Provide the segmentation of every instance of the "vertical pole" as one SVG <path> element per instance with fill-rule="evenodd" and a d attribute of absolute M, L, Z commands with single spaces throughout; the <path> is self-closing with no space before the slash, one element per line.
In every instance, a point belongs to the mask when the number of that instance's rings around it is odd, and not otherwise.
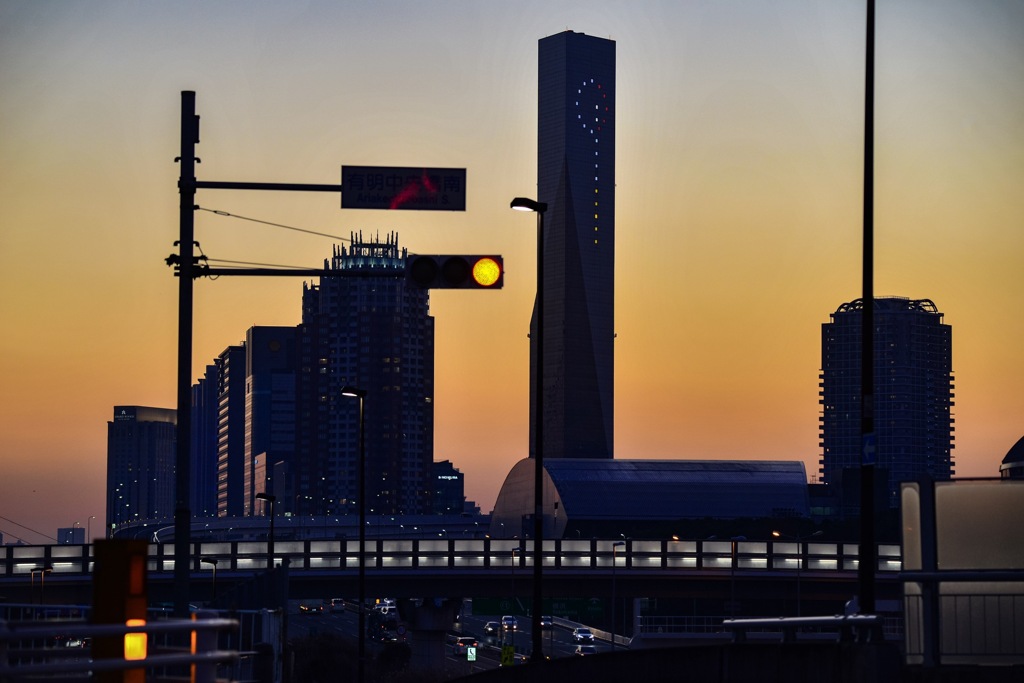
<path fill-rule="evenodd" d="M 934 576 L 938 571 L 935 484 L 930 478 L 923 478 L 918 480 L 921 554 L 921 569 L 928 577 L 920 583 L 921 593 L 920 621 L 921 625 L 922 663 L 926 670 L 941 664 L 941 612 L 939 608 L 939 583 Z"/>
<path fill-rule="evenodd" d="M 365 683 L 365 650 L 366 628 L 365 603 L 365 559 L 366 521 L 365 496 L 366 492 L 365 479 L 365 437 L 364 406 L 365 396 L 361 394 L 358 398 L 359 415 L 358 444 L 359 448 L 358 489 L 359 520 L 358 585 L 358 629 L 358 683 Z"/>
<path fill-rule="evenodd" d="M 534 449 L 535 469 L 534 554 L 532 612 L 532 645 L 533 655 L 530 661 L 538 663 L 543 662 L 543 635 L 541 631 L 540 619 L 542 610 L 543 546 L 543 433 L 544 357 L 543 353 L 544 327 L 544 239 L 543 231 L 545 205 L 541 210 L 537 211 L 537 273 L 536 312 L 537 316 L 536 329 L 536 374 Z"/>
<path fill-rule="evenodd" d="M 613 652 L 616 647 L 616 640 L 615 636 L 616 630 L 616 563 L 617 555 L 616 557 L 617 544 L 613 544 L 612 582 L 611 626 L 610 628 L 611 640 L 611 648 Z"/>
<path fill-rule="evenodd" d="M 873 121 L 874 99 L 875 0 L 867 0 L 865 124 L 864 159 L 863 254 L 862 366 L 861 371 L 862 394 L 861 409 L 861 426 L 862 444 L 860 510 L 860 535 L 858 571 L 860 613 L 871 614 L 875 612 L 875 573 L 876 569 L 874 480 L 877 442 L 874 427 L 874 349 L 873 344 L 874 318 L 873 271 L 873 153 L 874 131 Z"/>
<path fill-rule="evenodd" d="M 268 550 L 267 569 L 272 570 L 274 566 L 275 544 L 275 530 L 274 526 L 275 522 L 275 507 L 276 499 L 272 497 L 269 501 L 270 505 L 270 518 L 268 544 Z"/>
<path fill-rule="evenodd" d="M 191 382 L 193 313 L 194 207 L 196 187 L 195 168 L 195 146 L 199 141 L 199 118 L 195 113 L 195 92 L 182 90 L 181 97 L 180 175 L 179 182 L 180 205 L 179 210 L 179 307 L 178 332 L 176 481 L 175 492 L 174 583 L 173 588 L 175 617 L 182 618 L 188 617 L 189 587 L 190 523 Z"/>

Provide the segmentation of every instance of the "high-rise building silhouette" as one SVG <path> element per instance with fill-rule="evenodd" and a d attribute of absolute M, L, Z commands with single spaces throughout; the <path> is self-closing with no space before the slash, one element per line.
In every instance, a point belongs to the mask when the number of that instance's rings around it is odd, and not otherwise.
<path fill-rule="evenodd" d="M 372 241 L 353 235 L 350 248 L 336 248 L 325 269 L 338 271 L 338 277 L 324 276 L 318 285 L 305 285 L 303 295 L 303 320 L 299 333 L 298 416 L 296 453 L 289 472 L 298 513 L 322 514 L 353 511 L 363 503 L 368 514 L 422 514 L 431 512 L 433 436 L 434 321 L 428 310 L 428 290 L 407 286 L 403 275 L 407 251 L 398 247 L 397 234 Z M 364 402 L 366 501 L 358 501 L 359 433 L 358 401 L 341 395 L 342 387 L 355 386 L 368 392 Z"/>
<path fill-rule="evenodd" d="M 174 518 L 175 500 L 176 410 L 127 405 L 114 407 L 113 418 L 108 424 L 107 461 L 107 495 L 106 516 L 108 528 L 115 530 L 124 524 Z"/>
<path fill-rule="evenodd" d="M 536 358 L 536 308 L 531 325 L 531 453 L 535 428 L 536 362 L 543 362 L 543 457 L 613 458 L 615 202 L 615 41 L 567 31 L 539 40 L 538 145 L 538 200 L 548 205 L 544 217 L 544 286 L 543 359 Z"/>
<path fill-rule="evenodd" d="M 217 502 L 218 446 L 217 442 L 219 374 L 217 364 L 209 364 L 206 368 L 204 375 L 192 388 L 191 412 L 192 418 L 191 429 L 190 510 L 193 517 L 217 517 Z"/>
<path fill-rule="evenodd" d="M 244 512 L 245 428 L 245 392 L 246 358 L 245 346 L 234 345 L 226 348 L 215 361 L 218 369 L 217 460 L 217 516 L 242 516 Z"/>
<path fill-rule="evenodd" d="M 953 385 L 951 327 L 943 322 L 943 316 L 931 300 L 888 297 L 874 299 L 874 419 L 877 480 L 886 487 L 890 508 L 898 504 L 899 482 L 924 476 L 939 480 L 952 478 L 953 472 Z M 861 408 L 861 339 L 863 299 L 842 304 L 831 316 L 831 321 L 822 325 L 822 360 L 820 380 L 820 433 L 822 452 L 819 471 L 823 482 L 841 502 L 843 515 L 859 511 L 859 473 L 862 459 Z"/>
<path fill-rule="evenodd" d="M 287 495 L 283 488 L 279 491 L 272 491 L 272 472 L 276 463 L 290 463 L 295 450 L 296 410 L 296 373 L 297 351 L 295 327 L 267 326 L 254 326 L 247 331 L 245 345 L 245 425 L 243 473 L 243 515 L 264 515 L 269 510 L 255 500 L 260 492 Z"/>

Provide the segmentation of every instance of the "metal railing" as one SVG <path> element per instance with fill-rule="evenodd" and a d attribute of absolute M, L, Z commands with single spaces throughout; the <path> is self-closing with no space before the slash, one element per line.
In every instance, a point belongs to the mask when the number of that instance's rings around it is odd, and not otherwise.
<path fill-rule="evenodd" d="M 764 541 L 720 541 L 630 540 L 615 552 L 615 540 L 579 540 L 562 539 L 543 541 L 544 568 L 610 570 L 614 559 L 616 569 L 641 570 L 738 570 L 798 572 L 855 572 L 858 564 L 858 544 L 844 543 Z M 446 569 L 503 569 L 533 566 L 532 540 L 504 539 L 369 539 L 366 543 L 365 559 L 370 568 L 436 571 Z M 15 577 L 32 581 L 42 587 L 48 573 L 51 581 L 58 574 L 91 574 L 93 558 L 91 545 L 43 545 L 39 546 L 0 546 L 0 580 Z M 353 540 L 279 540 L 273 545 L 275 562 L 288 560 L 291 572 L 335 571 L 359 567 L 359 541 Z M 262 571 L 267 565 L 268 543 L 256 541 L 207 541 L 190 543 L 191 572 L 209 571 L 202 562 L 216 560 L 219 571 Z M 152 575 L 174 572 L 174 543 L 154 543 L 149 545 L 148 572 Z M 877 551 L 879 572 L 899 572 L 902 566 L 900 545 L 878 544 Z"/>
<path fill-rule="evenodd" d="M 240 653 L 236 650 L 218 648 L 218 632 L 238 629 L 238 620 L 212 617 L 146 622 L 137 625 L 99 624 L 70 620 L 3 622 L 0 626 L 0 646 L 4 655 L 0 660 L 0 680 L 13 682 L 46 676 L 50 680 L 62 676 L 67 679 L 83 679 L 96 672 L 142 669 L 167 671 L 177 666 L 191 671 L 191 680 L 197 683 L 211 683 L 216 679 L 218 665 L 238 661 Z M 124 640 L 122 657 L 100 658 L 93 656 L 92 640 L 102 638 Z M 191 647 L 176 647 L 166 644 L 176 636 L 191 642 Z"/>
<path fill-rule="evenodd" d="M 979 572 L 910 572 L 905 587 L 905 648 L 908 664 L 955 664 L 1024 665 L 1024 572 L 1001 573 L 1006 575 Z"/>
<path fill-rule="evenodd" d="M 265 611 L 234 611 L 229 619 L 210 611 L 197 612 L 189 619 L 172 619 L 168 610 L 149 609 L 145 623 L 136 625 L 118 624 L 96 624 L 89 621 L 89 607 L 66 605 L 29 605 L 3 604 L 0 610 L 0 680 L 13 682 L 45 676 L 50 683 L 63 680 L 82 680 L 96 672 L 144 669 L 155 677 L 163 678 L 184 672 L 194 681 L 233 680 L 273 680 L 279 665 L 281 614 Z M 145 646 L 145 659 L 134 660 L 118 657 L 107 659 L 96 659 L 93 644 L 96 638 L 122 638 L 139 633 Z M 125 647 L 139 647 L 137 641 Z"/>

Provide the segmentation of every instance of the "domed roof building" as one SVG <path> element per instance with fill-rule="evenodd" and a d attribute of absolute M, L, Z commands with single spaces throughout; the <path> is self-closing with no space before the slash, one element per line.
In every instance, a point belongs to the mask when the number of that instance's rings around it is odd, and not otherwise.
<path fill-rule="evenodd" d="M 649 533 L 660 527 L 677 528 L 682 520 L 713 519 L 721 520 L 750 519 L 809 519 L 808 487 L 804 464 L 800 461 L 599 459 L 553 458 L 544 462 L 543 485 L 545 538 L 574 538 L 579 534 L 613 537 L 625 531 L 635 536 L 642 531 Z M 493 537 L 531 536 L 535 506 L 534 459 L 527 458 L 516 464 L 505 480 L 492 513 L 490 532 Z"/>
<path fill-rule="evenodd" d="M 1010 449 L 1000 464 L 1000 476 L 1004 479 L 1024 479 L 1024 437 L 1022 437 Z"/>

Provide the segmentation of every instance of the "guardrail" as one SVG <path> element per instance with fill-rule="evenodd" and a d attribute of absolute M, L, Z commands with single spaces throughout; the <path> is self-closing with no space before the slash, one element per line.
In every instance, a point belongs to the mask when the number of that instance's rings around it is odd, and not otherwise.
<path fill-rule="evenodd" d="M 80 676 L 99 672 L 114 671 L 167 669 L 171 667 L 190 667 L 194 683 L 213 683 L 216 679 L 217 665 L 238 661 L 240 651 L 218 649 L 217 633 L 227 630 L 236 631 L 239 625 L 238 620 L 196 615 L 200 618 L 145 622 L 137 625 L 94 624 L 79 620 L 27 621 L 0 621 L 0 680 L 7 682 L 65 675 Z M 124 641 L 123 656 L 106 659 L 93 658 L 91 642 L 94 638 L 120 638 Z M 158 641 L 158 637 L 172 637 L 176 635 L 189 640 L 192 647 L 174 648 Z"/>
<path fill-rule="evenodd" d="M 742 642 L 753 636 L 770 634 L 783 642 L 792 642 L 802 637 L 812 637 L 816 639 L 827 638 L 845 641 L 865 642 L 882 639 L 882 618 L 878 615 L 851 614 L 851 615 L 765 618 L 724 619 L 721 627 L 732 634 L 734 642 Z"/>
<path fill-rule="evenodd" d="M 557 569 L 698 570 L 825 572 L 857 571 L 859 545 L 851 543 L 705 540 L 699 541 L 653 540 L 625 540 L 625 548 L 614 545 L 623 541 L 595 539 L 583 540 L 560 539 L 543 541 L 544 568 Z M 366 567 L 377 569 L 504 569 L 533 566 L 533 542 L 528 539 L 367 539 L 365 551 Z M 92 546 L 84 545 L 0 546 L 0 580 L 15 577 L 43 584 L 48 575 L 92 573 Z M 274 562 L 288 560 L 291 572 L 357 569 L 360 557 L 358 540 L 278 540 L 274 545 Z M 190 543 L 191 572 L 210 571 L 213 566 L 222 571 L 262 571 L 267 565 L 268 543 L 255 541 L 205 541 Z M 149 546 L 148 571 L 151 575 L 174 572 L 174 543 L 154 543 Z M 878 572 L 898 572 L 902 567 L 901 546 L 881 543 L 877 546 Z"/>

